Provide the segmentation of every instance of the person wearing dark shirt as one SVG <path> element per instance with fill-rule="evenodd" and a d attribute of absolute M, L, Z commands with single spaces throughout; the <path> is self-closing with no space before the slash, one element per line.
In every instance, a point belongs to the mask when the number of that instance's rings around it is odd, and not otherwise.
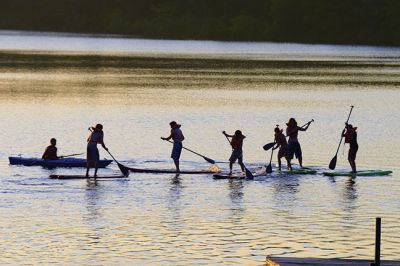
<path fill-rule="evenodd" d="M 182 144 L 183 139 L 184 141 L 184 136 L 181 130 L 181 125 L 179 124 L 175 121 L 171 121 L 170 123 L 171 131 L 169 136 L 167 137 L 162 137 L 160 138 L 167 141 L 171 139 L 173 140 L 173 146 L 171 154 L 171 158 L 173 159 L 176 169 L 176 172 L 179 173 L 180 169 L 179 162 L 183 145 Z"/>
<path fill-rule="evenodd" d="M 278 124 L 277 126 L 274 130 L 275 134 L 275 141 L 276 145 L 274 148 L 274 149 L 278 149 L 279 147 L 278 156 L 278 165 L 280 171 L 281 169 L 281 158 L 285 157 L 288 164 L 289 166 L 288 157 L 288 146 L 285 135 L 283 133 L 283 129 L 279 129 L 279 128 Z"/>
<path fill-rule="evenodd" d="M 348 152 L 348 160 L 352 169 L 352 173 L 356 173 L 356 162 L 355 162 L 358 149 L 357 134 L 356 129 L 357 131 L 357 127 L 354 127 L 350 124 L 346 124 L 346 126 L 342 133 L 342 135 L 345 139 L 345 143 L 349 143 L 350 147 L 349 151 Z"/>
<path fill-rule="evenodd" d="M 51 160 L 57 160 L 60 158 L 57 155 L 56 139 L 54 138 L 53 137 L 50 141 L 50 145 L 46 149 L 43 155 L 42 154 L 42 159 Z"/>
<path fill-rule="evenodd" d="M 245 167 L 243 163 L 243 152 L 242 148 L 243 144 L 243 140 L 246 138 L 242 133 L 240 130 L 236 130 L 234 135 L 228 135 L 225 131 L 221 132 L 228 138 L 232 138 L 231 139 L 230 143 L 232 147 L 232 153 L 229 159 L 229 164 L 230 170 L 229 175 L 233 174 L 232 173 L 233 163 L 235 163 L 237 159 L 243 173 L 244 171 L 245 173 Z"/>
<path fill-rule="evenodd" d="M 294 157 L 294 155 L 295 155 L 299 162 L 300 167 L 303 167 L 302 162 L 302 153 L 300 144 L 298 140 L 298 132 L 301 131 L 306 131 L 308 128 L 311 122 L 307 123 L 304 127 L 300 127 L 298 126 L 296 121 L 294 118 L 290 118 L 287 124 L 286 134 L 289 138 L 288 143 L 288 166 L 289 170 L 292 170 L 291 161 Z"/>

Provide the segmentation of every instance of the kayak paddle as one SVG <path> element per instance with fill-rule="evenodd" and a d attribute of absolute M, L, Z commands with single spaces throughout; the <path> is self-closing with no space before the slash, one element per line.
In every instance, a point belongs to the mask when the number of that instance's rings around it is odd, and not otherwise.
<path fill-rule="evenodd" d="M 339 144 L 335 155 L 331 160 L 329 164 L 329 169 L 334 170 L 336 166 L 337 160 L 337 156 L 343 137 L 342 135 L 341 135 Z M 346 123 L 347 124 L 351 115 L 352 111 L 354 107 L 355 106 L 351 106 L 351 107 Z"/>
<path fill-rule="evenodd" d="M 273 147 L 276 143 L 274 142 L 270 142 L 272 143 L 265 144 L 263 147 L 264 150 L 267 151 Z M 313 118 L 312 120 L 311 120 L 302 126 L 300 127 L 302 128 L 315 121 L 314 120 Z M 287 135 L 286 137 L 288 137 Z"/>
<path fill-rule="evenodd" d="M 64 158 L 73 156 L 82 155 L 85 153 L 76 153 L 78 154 L 73 154 L 67 155 L 59 156 L 59 158 Z"/>
<path fill-rule="evenodd" d="M 203 159 L 211 164 L 215 164 L 215 161 L 205 156 L 200 154 L 185 147 L 182 147 L 182 148 L 195 154 L 203 158 Z M 166 140 L 166 141 L 172 143 L 173 145 L 173 142 L 169 140 Z"/>
<path fill-rule="evenodd" d="M 245 163 L 243 163 L 245 170 L 246 178 L 249 179 L 253 179 L 254 177 L 252 173 L 247 168 L 244 164 Z M 231 143 L 228 137 L 224 134 L 226 138 L 229 143 L 230 145 Z"/>
<path fill-rule="evenodd" d="M 111 153 L 107 150 L 106 150 L 113 159 L 117 164 L 120 170 L 125 177 L 128 177 L 129 175 L 129 169 L 123 165 L 118 162 Z"/>

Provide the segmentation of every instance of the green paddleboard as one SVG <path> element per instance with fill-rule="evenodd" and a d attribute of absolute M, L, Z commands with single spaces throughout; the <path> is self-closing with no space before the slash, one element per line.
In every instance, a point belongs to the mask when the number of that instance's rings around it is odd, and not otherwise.
<path fill-rule="evenodd" d="M 286 170 L 280 171 L 280 173 L 291 175 L 302 175 L 313 174 L 317 174 L 317 171 L 312 169 L 305 168 L 303 169 L 293 169 L 292 171 Z"/>
<path fill-rule="evenodd" d="M 324 175 L 329 176 L 381 176 L 388 175 L 392 173 L 392 171 L 388 170 L 365 170 L 363 171 L 358 171 L 357 173 L 345 172 L 339 172 L 341 171 L 335 172 L 323 172 Z"/>

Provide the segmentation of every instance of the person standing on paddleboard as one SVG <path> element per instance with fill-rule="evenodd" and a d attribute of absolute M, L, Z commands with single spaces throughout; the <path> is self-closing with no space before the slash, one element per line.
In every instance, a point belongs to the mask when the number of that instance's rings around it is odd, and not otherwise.
<path fill-rule="evenodd" d="M 348 160 L 352 169 L 352 173 L 357 173 L 356 168 L 356 162 L 355 162 L 358 149 L 357 134 L 356 129 L 357 131 L 357 127 L 354 127 L 350 124 L 346 124 L 346 126 L 342 133 L 342 135 L 345 139 L 345 143 L 349 143 L 350 147 L 349 151 L 348 152 Z"/>
<path fill-rule="evenodd" d="M 228 138 L 232 138 L 230 142 L 230 143 L 232 147 L 232 153 L 229 159 L 229 164 L 230 170 L 229 175 L 233 174 L 232 173 L 233 163 L 235 163 L 237 159 L 243 173 L 244 171 L 245 173 L 245 167 L 243 163 L 243 152 L 242 148 L 243 144 L 243 140 L 246 138 L 242 133 L 240 130 L 236 130 L 234 135 L 230 135 L 225 132 L 226 131 L 221 132 Z"/>
<path fill-rule="evenodd" d="M 288 166 L 289 168 L 288 151 L 288 146 L 285 135 L 283 133 L 283 129 L 280 129 L 279 126 L 278 124 L 274 130 L 275 134 L 275 141 L 276 145 L 273 149 L 279 149 L 277 159 L 278 157 L 278 162 L 279 172 L 281 169 L 281 158 L 285 157 Z"/>
<path fill-rule="evenodd" d="M 51 138 L 50 142 L 51 146 L 50 144 L 45 150 L 44 154 L 42 155 L 42 159 L 51 160 L 57 160 L 60 158 L 57 155 L 56 139 L 55 138 Z"/>
<path fill-rule="evenodd" d="M 288 169 L 292 171 L 291 161 L 294 157 L 294 155 L 295 155 L 299 162 L 300 167 L 303 167 L 302 162 L 302 153 L 300 144 L 298 140 L 298 132 L 301 131 L 306 131 L 310 125 L 311 121 L 304 126 L 305 127 L 300 127 L 298 126 L 296 121 L 294 118 L 290 118 L 287 124 L 286 133 L 286 134 L 289 138 L 288 143 Z"/>
<path fill-rule="evenodd" d="M 184 141 L 184 136 L 181 130 L 181 125 L 176 122 L 177 121 L 172 121 L 171 123 L 170 121 L 171 132 L 169 137 L 162 137 L 160 138 L 167 141 L 171 139 L 173 140 L 173 146 L 172 150 L 171 157 L 173 160 L 176 168 L 176 172 L 180 172 L 179 161 L 183 145 L 182 144 L 183 139 Z"/>
<path fill-rule="evenodd" d="M 108 148 L 105 146 L 104 141 L 104 137 L 103 126 L 100 124 L 98 124 L 94 127 L 89 128 L 90 131 L 91 129 L 91 133 L 89 136 L 87 140 L 87 166 L 86 177 L 90 176 L 89 175 L 89 171 L 90 167 L 94 167 L 95 169 L 94 173 L 94 177 L 97 177 L 98 166 L 100 158 L 99 153 L 99 151 L 97 147 L 97 144 L 101 144 L 104 149 L 108 151 Z"/>

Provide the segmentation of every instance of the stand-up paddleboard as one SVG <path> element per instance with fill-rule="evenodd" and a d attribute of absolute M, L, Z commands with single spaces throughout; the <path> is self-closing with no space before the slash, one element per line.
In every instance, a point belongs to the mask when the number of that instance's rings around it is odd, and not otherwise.
<path fill-rule="evenodd" d="M 49 177 L 52 179 L 111 179 L 122 178 L 126 178 L 125 176 L 121 175 L 116 175 L 102 176 L 98 176 L 95 178 L 92 176 L 87 177 L 84 175 L 50 175 Z"/>
<path fill-rule="evenodd" d="M 290 175 L 310 175 L 317 174 L 317 170 L 315 170 L 308 168 L 302 168 L 304 169 L 299 169 L 287 170 L 277 171 L 278 173 Z"/>
<path fill-rule="evenodd" d="M 134 168 L 128 167 L 128 168 L 131 172 L 144 173 L 151 173 L 155 174 L 160 173 L 171 173 L 173 174 L 178 173 L 175 169 L 152 169 Z M 179 173 L 182 174 L 211 174 L 216 173 L 216 171 L 204 170 L 181 170 Z"/>
<path fill-rule="evenodd" d="M 324 172 L 322 173 L 326 176 L 382 176 L 389 175 L 393 172 L 389 170 L 365 170 L 363 171 L 359 171 L 356 173 L 346 172 L 342 171 L 328 172 Z"/>
<path fill-rule="evenodd" d="M 245 179 L 250 180 L 253 178 L 247 178 L 245 174 L 244 173 L 242 174 L 230 174 L 232 175 L 226 174 L 214 174 L 213 177 L 215 179 Z M 256 177 L 261 175 L 254 174 L 253 177 Z"/>

